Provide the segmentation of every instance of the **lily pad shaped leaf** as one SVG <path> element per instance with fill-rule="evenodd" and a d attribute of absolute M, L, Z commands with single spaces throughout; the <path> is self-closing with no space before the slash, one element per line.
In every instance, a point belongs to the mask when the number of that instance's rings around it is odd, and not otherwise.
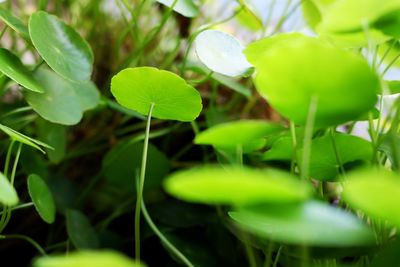
<path fill-rule="evenodd" d="M 334 46 L 327 42 L 314 37 L 307 37 L 301 34 L 295 33 L 293 34 L 284 34 L 260 40 L 251 44 L 246 48 L 245 53 L 248 59 L 256 68 L 255 84 L 261 95 L 266 98 L 273 108 L 289 119 L 300 125 L 305 124 L 311 103 L 316 106 L 315 123 L 316 127 L 324 127 L 338 125 L 345 122 L 356 119 L 373 108 L 377 100 L 377 94 L 380 90 L 379 78 L 375 72 L 370 68 L 368 64 L 361 56 Z"/>
<path fill-rule="evenodd" d="M 76 248 L 83 250 L 84 249 L 95 249 L 99 247 L 99 242 L 97 234 L 95 230 L 91 224 L 88 218 L 81 212 L 77 210 L 68 209 L 66 212 L 66 223 L 67 231 L 69 238 Z"/>
<path fill-rule="evenodd" d="M 312 191 L 308 184 L 304 184 L 291 174 L 275 170 L 259 170 L 236 167 L 203 167 L 178 172 L 169 176 L 164 183 L 164 187 L 168 193 L 180 199 L 191 202 L 215 205 L 222 204 L 239 206 L 257 203 L 273 202 L 277 203 L 302 201 L 308 198 Z"/>
<path fill-rule="evenodd" d="M 4 8 L 0 8 L 0 19 L 11 28 L 18 33 L 26 40 L 30 40 L 30 38 L 28 28 L 22 21 L 8 10 L 9 9 Z"/>
<path fill-rule="evenodd" d="M 158 0 L 156 1 L 166 6 L 171 8 L 172 7 L 174 11 L 186 17 L 196 17 L 199 13 L 199 9 L 197 5 L 192 1 L 194 0 Z"/>
<path fill-rule="evenodd" d="M 238 121 L 225 123 L 214 126 L 198 134 L 194 141 L 197 144 L 213 145 L 213 146 L 221 148 L 234 149 L 241 145 L 245 151 L 247 146 L 252 147 L 253 143 L 257 143 L 269 135 L 284 131 L 283 127 L 279 125 L 259 120 L 242 120 Z"/>
<path fill-rule="evenodd" d="M 201 62 L 213 71 L 224 75 L 233 77 L 246 74 L 252 66 L 247 60 L 242 51 L 244 48 L 237 39 L 230 35 L 221 31 L 215 30 L 205 30 L 197 36 L 194 42 L 197 55 Z"/>
<path fill-rule="evenodd" d="M 127 108 L 138 112 L 144 115 L 148 114 L 152 104 L 154 104 L 152 116 L 159 119 L 165 119 L 183 121 L 192 121 L 199 116 L 202 109 L 202 101 L 199 92 L 180 77 L 174 73 L 151 67 L 139 67 L 137 68 L 130 68 L 123 70 L 112 78 L 111 87 L 111 91 L 119 104 Z"/>
<path fill-rule="evenodd" d="M 18 204 L 19 199 L 17 193 L 15 189 L 4 174 L 0 172 L 0 202 L 2 205 L 13 206 L 17 204 Z"/>
<path fill-rule="evenodd" d="M 28 191 L 31 198 L 37 211 L 42 219 L 46 222 L 50 224 L 54 222 L 55 218 L 56 211 L 54 199 L 52 194 L 50 190 L 44 180 L 39 176 L 35 174 L 31 174 L 28 178 Z"/>
<path fill-rule="evenodd" d="M 43 94 L 34 93 L 29 91 L 25 92 L 25 99 L 34 110 L 43 118 L 54 123 L 66 125 L 73 125 L 78 123 L 81 119 L 83 115 L 81 100 L 77 95 L 74 88 L 71 86 L 71 82 L 64 79 L 48 69 L 40 68 L 35 72 L 35 76 L 45 90 Z"/>
<path fill-rule="evenodd" d="M 89 80 L 92 72 L 93 58 L 93 54 L 89 45 L 75 30 L 60 20 L 55 16 L 42 11 L 38 11 L 32 15 L 29 21 L 29 32 L 33 43 L 38 52 L 51 68 L 64 78 L 77 81 L 84 81 Z"/>
<path fill-rule="evenodd" d="M 281 205 L 273 204 L 259 205 L 251 207 L 245 207 L 229 213 L 229 216 L 245 230 L 259 237 L 270 239 L 274 241 L 296 244 L 332 247 L 342 247 L 366 245 L 373 245 L 375 240 L 373 232 L 360 220 L 354 215 L 341 209 L 329 205 L 324 203 L 313 201 L 302 203 L 296 203 Z"/>
<path fill-rule="evenodd" d="M 324 14 L 322 21 L 318 29 L 319 31 L 338 32 L 362 31 L 367 26 L 375 22 L 380 18 L 391 13 L 400 11 L 400 0 L 384 0 L 386 1 L 378 0 L 337 0 Z"/>
<path fill-rule="evenodd" d="M 69 253 L 68 256 L 63 255 L 43 257 L 36 260 L 33 265 L 35 267 L 112 267 L 144 267 L 144 266 L 130 259 L 122 254 L 112 251 L 82 251 Z"/>
<path fill-rule="evenodd" d="M 12 140 L 17 141 L 24 144 L 32 147 L 42 152 L 42 153 L 46 153 L 45 152 L 40 146 L 50 149 L 54 149 L 52 147 L 42 142 L 22 134 L 4 125 L 0 124 L 0 130 L 2 131 L 9 136 Z"/>
<path fill-rule="evenodd" d="M 349 204 L 352 208 L 361 210 L 373 218 L 385 220 L 400 228 L 400 212 L 398 205 L 400 202 L 400 176 L 387 170 L 379 169 L 368 169 L 359 171 L 349 174 L 344 185 L 343 197 L 345 202 Z"/>
<path fill-rule="evenodd" d="M 38 81 L 34 77 L 32 73 L 26 68 L 17 56 L 12 53 L 8 50 L 0 47 L 0 71 L 13 80 L 27 89 L 36 92 L 42 93 L 44 90 Z"/>

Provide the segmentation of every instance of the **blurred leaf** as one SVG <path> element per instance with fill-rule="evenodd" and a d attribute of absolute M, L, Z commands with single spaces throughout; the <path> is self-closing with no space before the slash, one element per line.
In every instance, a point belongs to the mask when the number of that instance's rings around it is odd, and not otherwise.
<path fill-rule="evenodd" d="M 246 48 L 245 53 L 250 62 L 256 67 L 257 73 L 255 79 L 255 83 L 258 90 L 278 112 L 298 124 L 304 125 L 308 114 L 310 104 L 313 99 L 317 107 L 315 117 L 315 127 L 323 127 L 337 125 L 357 118 L 364 113 L 372 109 L 377 100 L 376 95 L 379 91 L 379 80 L 377 74 L 373 72 L 366 61 L 360 56 L 351 52 L 343 50 L 317 38 L 307 37 L 296 33 L 294 34 L 283 34 L 270 38 L 266 38 L 251 44 Z"/>
<path fill-rule="evenodd" d="M 119 253 L 111 251 L 82 251 L 78 252 L 73 252 L 68 254 L 68 256 L 63 255 L 57 256 L 48 256 L 39 258 L 35 260 L 33 266 L 36 267 L 112 267 L 142 267 L 144 266 Z"/>
<path fill-rule="evenodd" d="M 311 195 L 311 189 L 308 185 L 301 182 L 294 176 L 289 173 L 273 170 L 260 170 L 226 166 L 228 167 L 208 167 L 196 168 L 175 173 L 169 176 L 164 183 L 165 190 L 172 195 L 180 199 L 191 202 L 211 204 L 245 205 L 254 203 L 273 202 L 291 202 L 305 200 Z"/>
<path fill-rule="evenodd" d="M 244 208 L 229 213 L 229 216 L 245 230 L 250 232 L 258 236 L 281 242 L 292 244 L 346 247 L 350 246 L 367 245 L 373 244 L 375 240 L 373 232 L 354 215 L 338 208 L 319 202 L 312 201 L 304 203 L 279 205 L 262 205 Z"/>
<path fill-rule="evenodd" d="M 67 142 L 66 137 L 66 127 L 58 124 L 51 123 L 45 120 L 39 119 L 36 124 L 37 126 L 38 134 L 42 140 L 43 140 L 54 148 L 53 150 L 46 149 L 47 154 L 49 158 L 52 163 L 59 163 L 64 158 L 66 149 Z"/>
<path fill-rule="evenodd" d="M 233 77 L 241 75 L 247 72 L 252 67 L 243 54 L 242 50 L 244 48 L 237 39 L 230 35 L 221 31 L 215 30 L 205 30 L 195 37 L 194 43 L 197 55 L 202 63 L 206 65 L 212 71 L 228 76 Z"/>
<path fill-rule="evenodd" d="M 11 28 L 19 34 L 26 40 L 30 40 L 30 38 L 28 28 L 20 19 L 13 14 L 8 9 L 4 8 L 0 8 L 0 19 Z"/>
<path fill-rule="evenodd" d="M 42 219 L 46 222 L 50 224 L 54 222 L 56 213 L 56 210 L 54 201 L 53 196 L 47 185 L 43 179 L 39 176 L 35 174 L 28 175 L 28 188 L 29 194 L 32 200 L 37 211 Z"/>
<path fill-rule="evenodd" d="M 27 89 L 35 92 L 42 93 L 44 92 L 42 85 L 35 79 L 33 75 L 23 64 L 19 58 L 8 50 L 0 47 L 0 71 L 13 80 Z"/>
<path fill-rule="evenodd" d="M 8 179 L 4 174 L 0 172 L 0 202 L 2 205 L 11 206 L 18 204 L 19 199 L 16 191 L 12 184 L 10 183 Z"/>
<path fill-rule="evenodd" d="M 386 220 L 400 228 L 400 212 L 398 208 L 398 203 L 400 203 L 400 176 L 392 172 L 382 169 L 365 169 L 367 170 L 358 171 L 348 175 L 344 185 L 343 198 L 352 208 L 361 210 L 373 218 L 378 219 Z"/>
<path fill-rule="evenodd" d="M 198 16 L 199 12 L 199 8 L 198 7 L 193 1 L 194 0 L 155 0 L 158 2 L 168 7 L 172 7 L 173 5 L 173 10 L 178 13 L 184 16 L 189 18 Z"/>
<path fill-rule="evenodd" d="M 66 212 L 66 220 L 67 230 L 69 238 L 76 248 L 81 249 L 94 249 L 98 247 L 99 241 L 96 233 L 90 222 L 86 216 L 81 212 L 76 210 L 68 209 Z"/>

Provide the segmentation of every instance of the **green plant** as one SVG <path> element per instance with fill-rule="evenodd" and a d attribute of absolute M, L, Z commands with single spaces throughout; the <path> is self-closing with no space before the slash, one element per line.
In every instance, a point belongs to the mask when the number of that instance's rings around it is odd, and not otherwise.
<path fill-rule="evenodd" d="M 121 0 L 69 1 L 39 0 L 35 1 L 6 1 L 0 5 L 0 145 L 3 167 L 0 177 L 0 253 L 3 261 L 18 266 L 53 267 L 62 266 L 168 266 L 249 266 L 253 267 L 398 266 L 400 214 L 398 207 L 400 200 L 399 74 L 400 0 L 312 0 L 260 1 L 266 8 L 261 10 L 252 0 L 223 1 L 201 0 Z M 367 139 L 356 135 L 359 124 L 367 125 Z M 299 30 L 295 18 L 302 19 L 310 35 Z"/>

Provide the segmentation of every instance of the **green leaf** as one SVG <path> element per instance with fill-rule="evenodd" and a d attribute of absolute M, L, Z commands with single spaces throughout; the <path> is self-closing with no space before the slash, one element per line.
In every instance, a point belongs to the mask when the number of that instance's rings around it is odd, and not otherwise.
<path fill-rule="evenodd" d="M 343 198 L 352 208 L 361 210 L 373 218 L 386 220 L 398 227 L 400 227 L 400 212 L 398 208 L 398 203 L 400 203 L 400 176 L 396 174 L 386 170 L 369 169 L 356 172 L 349 174 L 344 185 Z"/>
<path fill-rule="evenodd" d="M 17 193 L 15 189 L 4 174 L 0 172 L 0 202 L 2 205 L 11 206 L 18 204 L 19 199 Z"/>
<path fill-rule="evenodd" d="M 2 131 L 9 136 L 12 140 L 17 141 L 24 144 L 32 147 L 44 153 L 46 152 L 39 146 L 41 146 L 49 149 L 53 149 L 52 147 L 42 142 L 22 134 L 4 125 L 0 124 L 0 130 Z"/>
<path fill-rule="evenodd" d="M 400 11 L 400 0 L 387 0 L 383 1 L 379 0 L 337 0 L 324 14 L 323 19 L 318 30 L 323 31 L 335 32 L 358 31 L 356 30 L 362 31 L 366 25 L 370 25 L 376 21 L 381 17 L 393 12 Z"/>
<path fill-rule="evenodd" d="M 197 36 L 194 42 L 197 55 L 202 63 L 206 65 L 211 70 L 224 75 L 233 77 L 245 74 L 252 67 L 243 54 L 243 47 L 236 38 L 224 32 L 216 30 L 205 30 Z"/>
<path fill-rule="evenodd" d="M 25 95 L 26 100 L 33 109 L 43 118 L 54 123 L 66 125 L 73 125 L 78 123 L 81 119 L 83 115 L 80 99 L 76 94 L 73 85 L 70 81 L 66 80 L 49 70 L 40 68 L 35 72 L 35 76 L 45 90 L 43 94 L 40 94 L 32 92 L 26 92 Z"/>
<path fill-rule="evenodd" d="M 277 124 L 269 123 L 264 121 L 250 120 L 240 120 L 221 124 L 214 126 L 198 134 L 194 141 L 197 144 L 201 144 L 212 145 L 219 148 L 235 149 L 239 146 L 243 146 L 243 150 L 246 151 L 254 147 L 254 144 L 258 144 L 262 141 L 269 135 L 275 134 L 285 129 Z"/>
<path fill-rule="evenodd" d="M 99 247 L 99 241 L 97 235 L 88 218 L 81 212 L 76 210 L 68 209 L 66 212 L 66 223 L 68 235 L 71 241 L 77 249 L 93 249 Z"/>
<path fill-rule="evenodd" d="M 209 204 L 219 204 L 242 205 L 264 202 L 287 202 L 300 201 L 308 198 L 311 193 L 310 186 L 301 182 L 296 177 L 284 172 L 275 170 L 259 170 L 235 167 L 202 167 L 178 172 L 171 175 L 165 180 L 164 187 L 167 192 L 176 197 L 185 201 Z"/>
<path fill-rule="evenodd" d="M 26 40 L 30 40 L 30 38 L 28 28 L 22 21 L 8 10 L 9 9 L 4 8 L 0 8 L 0 19 L 11 28 L 19 34 Z"/>
<path fill-rule="evenodd" d="M 245 230 L 259 237 L 270 239 L 275 241 L 293 244 L 342 247 L 348 246 L 371 245 L 375 242 L 374 233 L 354 215 L 341 209 L 319 202 L 311 201 L 303 203 L 295 203 L 282 205 L 272 204 L 241 208 L 236 211 L 229 212 L 229 216 Z"/>
<path fill-rule="evenodd" d="M 105 177 L 109 183 L 116 185 L 125 190 L 136 192 L 136 180 L 135 178 L 141 167 L 143 143 L 133 143 L 129 141 L 127 142 L 122 142 L 116 145 L 113 149 L 109 151 L 103 159 L 102 166 Z M 146 178 L 145 189 L 153 188 L 162 185 L 162 179 L 169 173 L 170 165 L 168 158 L 159 150 L 149 142 L 148 151 L 148 156 L 146 170 Z"/>
<path fill-rule="evenodd" d="M 339 165 L 336 157 L 331 135 L 327 135 L 322 137 L 314 139 L 312 143 L 310 163 L 310 176 L 316 179 L 326 181 L 331 181 L 336 179 L 340 172 Z M 366 162 L 370 162 L 372 158 L 373 154 L 372 146 L 370 142 L 355 136 L 345 134 L 335 133 L 335 144 L 340 161 L 344 166 L 348 163 L 359 161 Z M 302 155 L 302 148 L 298 154 Z"/>
<path fill-rule="evenodd" d="M 250 62 L 256 67 L 257 73 L 255 79 L 257 90 L 267 99 L 271 106 L 283 115 L 298 124 L 304 125 L 307 117 L 311 100 L 314 99 L 317 105 L 315 125 L 321 127 L 336 125 L 355 119 L 372 109 L 377 100 L 377 94 L 380 90 L 379 79 L 377 75 L 362 57 L 351 52 L 333 46 L 327 42 L 316 38 L 308 37 L 297 34 L 284 34 L 269 38 L 266 38 L 251 44 L 246 48 L 245 53 Z"/>
<path fill-rule="evenodd" d="M 35 174 L 28 175 L 28 188 L 29 194 L 32 200 L 37 211 L 42 219 L 46 222 L 50 224 L 54 222 L 56 213 L 56 210 L 53 196 L 50 190 L 44 180 L 39 176 Z"/>
<path fill-rule="evenodd" d="M 241 6 L 238 7 L 236 12 L 240 9 L 239 13 L 235 16 L 236 19 L 239 23 L 252 31 L 258 31 L 263 29 L 263 22 L 259 13 L 256 9 L 252 4 L 252 3 L 246 0 L 242 0 L 238 1 L 240 2 Z"/>
<path fill-rule="evenodd" d="M 263 160 L 272 161 L 291 161 L 293 156 L 293 147 L 292 138 L 289 136 L 282 136 L 275 140 L 269 150 L 265 152 L 262 158 Z"/>
<path fill-rule="evenodd" d="M 89 80 L 92 72 L 93 54 L 89 45 L 75 30 L 60 20 L 55 16 L 42 11 L 38 11 L 32 15 L 29 21 L 29 30 L 32 42 L 40 55 L 52 69 L 65 78 L 77 81 L 84 81 Z"/>
<path fill-rule="evenodd" d="M 390 81 L 385 81 L 385 83 L 386 83 L 389 90 L 388 94 L 396 94 L 400 93 L 400 81 L 392 80 Z M 385 94 L 385 92 L 382 93 Z"/>
<path fill-rule="evenodd" d="M 33 266 L 36 267 L 112 267 L 142 267 L 144 266 L 117 252 L 104 250 L 102 251 L 88 251 L 72 252 L 67 255 L 51 256 L 42 257 L 35 260 Z"/>
<path fill-rule="evenodd" d="M 95 84 L 91 81 L 86 81 L 84 82 L 71 82 L 71 87 L 74 89 L 75 93 L 79 99 L 79 104 L 80 102 L 81 106 L 82 111 L 86 111 L 94 108 L 99 104 L 100 100 L 100 94 Z"/>
<path fill-rule="evenodd" d="M 189 18 L 198 16 L 199 12 L 199 7 L 192 1 L 194 0 L 155 0 L 158 2 L 168 7 L 172 7 L 173 5 L 173 10 L 178 13 L 184 16 Z"/>
<path fill-rule="evenodd" d="M 39 137 L 47 143 L 51 145 L 55 149 L 48 149 L 46 151 L 50 161 L 53 163 L 58 163 L 64 158 L 66 150 L 67 140 L 67 136 L 66 127 L 58 124 L 54 124 L 42 119 L 36 120 L 37 130 Z"/>
<path fill-rule="evenodd" d="M 125 107 L 136 111 L 144 115 L 148 114 L 151 105 L 154 103 L 154 108 L 152 116 L 159 119 L 165 119 L 183 121 L 191 121 L 198 117 L 202 108 L 201 98 L 199 93 L 183 79 L 174 73 L 150 67 L 140 67 L 136 68 L 130 68 L 123 70 L 112 78 L 111 87 L 111 91 L 118 103 Z"/>
<path fill-rule="evenodd" d="M 0 47 L 0 71 L 13 80 L 27 89 L 36 92 L 42 93 L 44 90 L 39 82 L 35 79 L 33 75 L 22 63 L 19 58 L 8 50 Z"/>

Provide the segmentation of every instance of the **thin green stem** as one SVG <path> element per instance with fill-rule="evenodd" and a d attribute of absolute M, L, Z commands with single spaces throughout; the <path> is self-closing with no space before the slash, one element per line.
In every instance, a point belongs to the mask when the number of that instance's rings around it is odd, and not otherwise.
<path fill-rule="evenodd" d="M 7 151 L 5 164 L 4 171 L 3 171 L 5 176 L 7 177 L 8 175 L 9 166 L 12 153 L 13 146 L 15 142 L 16 141 L 12 139 Z"/>
<path fill-rule="evenodd" d="M 338 150 L 337 145 L 335 138 L 335 130 L 334 128 L 330 128 L 329 130 L 330 134 L 330 138 L 331 138 L 332 145 L 336 159 L 337 163 L 339 169 L 341 174 L 344 175 L 345 173 L 345 172 L 341 158 Z"/>
<path fill-rule="evenodd" d="M 317 98 L 314 96 L 312 96 L 310 101 L 308 114 L 307 117 L 305 128 L 303 146 L 303 151 L 301 169 L 301 176 L 302 180 L 305 180 L 309 178 L 309 164 L 311 153 L 312 138 L 313 134 L 315 118 L 317 109 Z"/>
<path fill-rule="evenodd" d="M 135 257 L 137 262 L 140 262 L 140 213 L 142 198 L 145 179 L 147 160 L 147 156 L 149 139 L 150 131 L 151 119 L 155 103 L 151 103 L 148 115 L 146 129 L 143 149 L 141 169 L 140 175 L 139 186 L 137 196 L 135 214 Z"/>
<path fill-rule="evenodd" d="M 272 257 L 273 247 L 273 243 L 272 241 L 268 241 L 270 242 L 268 243 L 265 255 L 265 261 L 263 266 L 266 267 L 270 267 L 272 263 Z"/>
<path fill-rule="evenodd" d="M 396 62 L 400 57 L 400 54 L 398 54 L 386 67 L 382 73 L 381 76 L 384 76 L 389 70 Z"/>
<path fill-rule="evenodd" d="M 169 250 L 172 253 L 185 265 L 188 267 L 194 267 L 194 266 L 187 257 L 174 246 L 162 233 L 157 227 L 152 220 L 146 209 L 144 202 L 142 200 L 141 205 L 142 213 L 146 221 L 152 230 Z"/>
<path fill-rule="evenodd" d="M 26 241 L 35 247 L 38 251 L 40 253 L 44 256 L 48 256 L 47 255 L 44 249 L 33 239 L 27 236 L 18 234 L 11 234 L 9 235 L 0 235 L 0 239 L 21 239 Z"/>
<path fill-rule="evenodd" d="M 20 156 L 22 148 L 23 143 L 19 143 L 16 156 L 15 157 L 13 166 L 10 180 L 11 184 L 13 185 L 14 183 L 16 171 Z"/>
<path fill-rule="evenodd" d="M 243 146 L 242 144 L 238 144 L 236 147 L 237 165 L 238 164 L 239 166 L 243 166 Z"/>
<path fill-rule="evenodd" d="M 281 245 L 278 250 L 276 255 L 275 258 L 273 265 L 273 267 L 277 267 L 278 262 L 281 254 L 282 248 L 283 250 L 283 245 Z"/>
<path fill-rule="evenodd" d="M 295 125 L 293 121 L 290 121 L 290 130 L 292 142 L 292 146 L 293 152 L 292 151 L 291 169 L 291 173 L 295 173 L 296 163 L 298 166 L 298 158 L 297 153 L 298 147 L 296 133 Z"/>
<path fill-rule="evenodd" d="M 33 202 L 30 202 L 26 203 L 16 206 L 10 208 L 9 210 L 16 210 L 25 208 L 30 207 L 34 205 Z M 3 212 L 0 212 L 0 214 L 3 214 Z"/>

